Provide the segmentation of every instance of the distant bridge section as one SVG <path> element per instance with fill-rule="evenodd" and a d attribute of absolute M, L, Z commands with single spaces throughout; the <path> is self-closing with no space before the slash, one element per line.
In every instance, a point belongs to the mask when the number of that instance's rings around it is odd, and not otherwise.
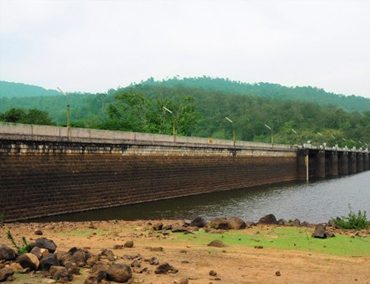
<path fill-rule="evenodd" d="M 309 145 L 302 147 L 240 141 L 236 141 L 127 132 L 16 124 L 0 123 L 0 214 L 4 215 L 6 221 L 22 220 L 39 217 L 173 198 L 198 194 L 200 198 L 206 198 L 203 193 L 228 190 L 289 181 L 350 174 L 369 169 L 369 152 L 365 151 L 331 148 L 316 148 Z"/>

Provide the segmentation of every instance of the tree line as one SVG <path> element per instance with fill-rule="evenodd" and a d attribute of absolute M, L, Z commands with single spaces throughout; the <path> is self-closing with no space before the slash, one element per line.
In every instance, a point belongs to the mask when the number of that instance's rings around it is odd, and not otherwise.
<path fill-rule="evenodd" d="M 7 121 L 24 123 L 66 125 L 66 104 L 71 105 L 71 121 L 73 127 L 82 127 L 115 130 L 167 134 L 172 134 L 175 128 L 176 135 L 232 139 L 235 130 L 237 140 L 266 142 L 270 142 L 273 133 L 275 143 L 290 144 L 300 144 L 310 142 L 315 145 L 326 143 L 331 146 L 337 144 L 341 146 L 356 147 L 363 147 L 370 142 L 370 110 L 351 112 L 335 105 L 321 105 L 317 103 L 284 99 L 278 96 L 259 96 L 252 93 L 248 94 L 187 85 L 146 80 L 147 81 L 99 94 L 68 94 L 67 98 L 63 96 L 38 97 L 17 99 L 5 98 L 0 98 L 0 121 Z M 8 109 L 2 110 L 2 100 L 8 103 Z M 229 117 L 233 123 L 224 118 Z M 15 103 L 22 100 L 22 104 Z"/>

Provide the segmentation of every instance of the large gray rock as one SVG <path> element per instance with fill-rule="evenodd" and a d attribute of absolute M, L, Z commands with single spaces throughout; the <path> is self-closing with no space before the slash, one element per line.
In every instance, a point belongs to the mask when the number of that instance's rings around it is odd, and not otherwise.
<path fill-rule="evenodd" d="M 124 264 L 112 264 L 109 268 L 107 272 L 107 279 L 113 281 L 121 283 L 128 281 L 132 276 L 132 271 L 130 267 Z"/>
<path fill-rule="evenodd" d="M 60 265 L 57 257 L 55 254 L 51 254 L 51 253 L 47 255 L 46 256 L 41 258 L 40 261 L 40 269 L 48 271 L 49 270 L 51 266 L 58 266 Z"/>
<path fill-rule="evenodd" d="M 16 257 L 16 252 L 12 249 L 5 245 L 1 245 L 0 248 L 0 260 L 10 261 L 15 259 Z"/>
<path fill-rule="evenodd" d="M 53 241 L 46 238 L 38 238 L 35 243 L 34 245 L 40 248 L 44 248 L 47 249 L 50 253 L 54 253 L 57 247 L 56 245 Z"/>
<path fill-rule="evenodd" d="M 263 224 L 277 224 L 277 220 L 275 216 L 273 214 L 269 214 L 261 218 L 260 219 L 258 223 Z"/>
<path fill-rule="evenodd" d="M 238 217 L 232 217 L 228 219 L 228 225 L 230 229 L 239 230 L 244 229 L 246 228 L 246 224 L 245 221 Z"/>
<path fill-rule="evenodd" d="M 14 274 L 14 271 L 12 269 L 8 268 L 2 268 L 4 269 L 0 269 L 0 282 L 6 281 L 6 280 Z"/>
<path fill-rule="evenodd" d="M 229 224 L 227 218 L 221 217 L 220 218 L 216 218 L 210 221 L 210 223 L 208 225 L 210 228 L 224 230 L 228 230 L 229 228 Z"/>
<path fill-rule="evenodd" d="M 36 255 L 29 253 L 25 253 L 27 254 L 23 254 L 17 257 L 16 262 L 20 264 L 23 268 L 28 268 L 31 270 L 37 270 L 39 266 L 39 260 Z"/>

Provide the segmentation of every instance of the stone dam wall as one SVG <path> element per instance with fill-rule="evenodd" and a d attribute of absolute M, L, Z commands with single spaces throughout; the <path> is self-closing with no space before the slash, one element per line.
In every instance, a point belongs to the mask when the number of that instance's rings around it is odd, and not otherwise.
<path fill-rule="evenodd" d="M 235 145 L 222 141 L 203 139 L 192 139 L 160 135 L 145 135 L 137 139 L 102 137 L 98 135 L 72 135 L 68 137 L 54 135 L 45 135 L 45 131 L 39 131 L 30 135 L 10 124 L 8 131 L 2 131 L 0 142 L 0 214 L 4 215 L 5 221 L 23 220 L 38 217 L 110 207 L 213 192 L 302 179 L 302 169 L 298 166 L 296 149 L 285 146 L 272 146 L 267 144 Z M 53 131 L 65 131 L 65 128 L 52 127 Z M 206 198 L 200 194 L 198 198 Z M 82 133 L 88 130 L 78 130 Z M 166 139 L 170 141 L 160 141 Z"/>

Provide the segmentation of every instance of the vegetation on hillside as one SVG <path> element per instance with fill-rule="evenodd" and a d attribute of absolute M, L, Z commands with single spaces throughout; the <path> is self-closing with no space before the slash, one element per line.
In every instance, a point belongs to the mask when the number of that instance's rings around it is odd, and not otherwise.
<path fill-rule="evenodd" d="M 91 94 L 68 93 L 68 95 L 46 96 L 27 98 L 0 98 L 0 121 L 10 121 L 4 119 L 11 108 L 26 109 L 36 108 L 48 112 L 50 119 L 61 125 L 66 125 L 66 106 L 70 104 L 72 126 L 142 132 L 172 134 L 174 124 L 178 135 L 231 139 L 235 129 L 237 140 L 269 142 L 273 133 L 275 143 L 300 144 L 310 141 L 315 145 L 325 143 L 331 146 L 337 144 L 350 147 L 366 147 L 370 142 L 370 106 L 366 108 L 369 99 L 355 97 L 351 98 L 329 94 L 322 90 L 310 87 L 298 88 L 288 88 L 273 84 L 247 84 L 221 79 L 202 78 L 172 79 L 162 82 L 158 82 L 151 79 L 116 90 L 111 89 L 107 93 Z M 364 110 L 351 112 L 333 103 L 347 100 L 348 107 L 354 108 L 362 104 Z M 320 98 L 315 103 L 306 101 L 302 98 L 314 97 Z M 228 121 L 224 117 L 229 117 L 233 122 Z M 31 123 L 23 120 L 16 122 Z M 332 105 L 324 102 L 333 102 Z"/>

